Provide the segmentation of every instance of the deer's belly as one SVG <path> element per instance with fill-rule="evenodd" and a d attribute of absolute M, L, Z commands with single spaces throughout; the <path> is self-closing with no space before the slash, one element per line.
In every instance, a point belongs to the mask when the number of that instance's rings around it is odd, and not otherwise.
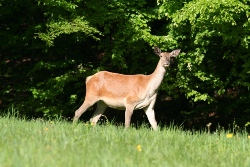
<path fill-rule="evenodd" d="M 108 107 L 120 110 L 125 110 L 126 106 L 125 108 L 125 104 L 123 100 L 113 99 L 103 98 L 102 100 Z"/>
<path fill-rule="evenodd" d="M 126 108 L 126 104 L 125 99 L 114 99 L 106 98 L 102 98 L 102 100 L 108 107 L 120 110 L 125 110 Z M 146 96 L 145 98 L 136 100 L 136 101 L 133 102 L 135 103 L 130 105 L 134 105 L 134 110 L 142 109 L 148 106 L 149 106 L 152 101 L 155 101 L 156 97 L 156 94 L 155 94 L 151 96 Z"/>

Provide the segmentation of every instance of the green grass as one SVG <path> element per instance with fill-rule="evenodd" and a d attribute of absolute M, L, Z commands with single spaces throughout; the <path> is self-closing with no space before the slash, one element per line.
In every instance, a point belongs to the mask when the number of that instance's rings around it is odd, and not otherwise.
<path fill-rule="evenodd" d="M 99 125 L 94 127 L 85 123 L 74 124 L 61 120 L 45 121 L 47 120 L 27 120 L 10 116 L 4 116 L 0 118 L 0 166 L 3 167 L 51 167 L 74 167 L 78 166 L 85 167 L 121 167 L 125 166 L 130 167 L 146 166 L 169 167 L 204 167 L 208 166 L 223 167 L 239 167 L 250 166 L 250 139 L 248 139 L 247 134 L 240 134 L 231 138 L 227 138 L 227 133 L 223 132 L 220 136 L 218 135 L 202 133 L 193 133 L 189 131 L 185 131 L 180 128 L 171 127 L 162 129 L 158 131 L 153 131 L 145 126 L 138 129 L 132 128 L 125 130 L 123 126 L 115 126 L 111 124 L 105 125 Z"/>

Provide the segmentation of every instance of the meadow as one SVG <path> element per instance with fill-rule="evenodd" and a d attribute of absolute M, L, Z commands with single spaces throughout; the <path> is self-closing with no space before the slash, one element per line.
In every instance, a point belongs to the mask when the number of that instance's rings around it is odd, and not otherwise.
<path fill-rule="evenodd" d="M 137 166 L 149 167 L 153 166 L 162 167 L 204 167 L 208 166 L 223 167 L 239 167 L 250 166 L 250 140 L 247 133 L 231 134 L 225 131 L 219 134 L 208 134 L 204 129 L 204 132 L 186 131 L 179 127 L 172 126 L 159 129 L 158 131 L 153 131 L 145 125 L 138 128 L 132 127 L 126 131 L 123 126 L 117 126 L 108 122 L 102 125 L 92 126 L 90 123 L 80 122 L 76 124 L 60 119 L 47 120 L 39 119 L 27 119 L 15 116 L 6 115 L 0 117 L 0 166 L 3 167 L 62 167 L 62 166 L 69 167 L 77 166 L 86 167 L 130 167 Z"/>

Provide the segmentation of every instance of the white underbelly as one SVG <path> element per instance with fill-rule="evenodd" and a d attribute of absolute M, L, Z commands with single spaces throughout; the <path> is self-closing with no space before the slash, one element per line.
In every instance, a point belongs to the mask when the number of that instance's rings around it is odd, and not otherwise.
<path fill-rule="evenodd" d="M 126 104 L 125 99 L 115 99 L 103 98 L 101 99 L 108 107 L 120 110 L 125 110 L 126 108 Z M 149 106 L 152 101 L 155 101 L 156 97 L 156 94 L 152 95 L 154 96 L 147 96 L 146 98 L 139 100 L 135 102 L 135 106 L 134 110 L 142 109 L 148 106 Z"/>
<path fill-rule="evenodd" d="M 125 108 L 125 104 L 123 100 L 115 99 L 102 98 L 102 100 L 108 107 L 120 110 L 125 110 L 126 106 Z"/>

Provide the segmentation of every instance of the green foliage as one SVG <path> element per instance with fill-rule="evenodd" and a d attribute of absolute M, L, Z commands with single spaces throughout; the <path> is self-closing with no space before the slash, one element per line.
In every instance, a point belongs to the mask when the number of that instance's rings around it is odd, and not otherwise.
<path fill-rule="evenodd" d="M 249 1 L 243 0 L 239 1 L 235 0 L 183 0 L 179 1 L 169 0 L 148 1 L 144 0 L 133 1 L 127 0 L 102 1 L 62 0 L 42 0 L 36 1 L 26 0 L 18 1 L 2 0 L 1 4 L 0 33 L 0 60 L 1 97 L 0 102 L 1 108 L 5 108 L 14 103 L 23 113 L 32 115 L 35 113 L 50 116 L 63 115 L 72 116 L 74 111 L 82 102 L 85 92 L 85 77 L 101 70 L 105 70 L 129 74 L 134 74 L 138 73 L 149 74 L 154 70 L 158 58 L 153 53 L 153 46 L 157 45 L 163 50 L 171 51 L 178 48 L 182 49 L 181 53 L 169 70 L 162 85 L 160 97 L 165 96 L 171 96 L 177 101 L 184 101 L 190 105 L 178 112 L 188 113 L 199 112 L 217 112 L 223 115 L 233 113 L 244 124 L 250 120 L 249 116 L 245 116 L 249 112 L 250 62 L 249 51 L 250 33 L 250 25 L 249 21 L 250 13 Z"/>
<path fill-rule="evenodd" d="M 94 36 L 94 34 L 100 34 L 100 33 L 97 29 L 90 26 L 89 27 L 89 23 L 83 18 L 79 17 L 72 20 L 62 20 L 52 21 L 47 24 L 47 33 L 38 33 L 38 36 L 41 40 L 46 41 L 46 42 L 48 46 L 52 46 L 54 41 L 56 37 L 60 36 L 62 34 L 69 34 L 79 32 L 84 32 L 86 37 L 89 36 L 90 36 L 96 40 L 99 40 L 99 38 Z"/>
<path fill-rule="evenodd" d="M 229 99 L 231 103 L 235 103 L 239 97 L 249 97 L 249 85 L 245 83 L 249 82 L 249 48 L 249 4 L 245 1 L 237 1 L 233 0 L 223 1 L 211 0 L 207 1 L 197 0 L 185 4 L 184 7 L 173 16 L 172 31 L 172 35 L 179 41 L 180 47 L 188 51 L 178 65 L 179 70 L 177 73 L 179 80 L 177 80 L 176 84 L 180 89 L 181 92 L 185 92 L 188 98 L 190 98 L 194 101 L 204 100 L 210 103 L 216 101 L 220 101 L 222 96 L 225 99 Z M 245 102 L 246 107 L 241 108 L 239 112 L 247 111 L 248 106 Z M 235 106 L 230 106 L 233 108 L 226 108 L 233 111 Z"/>

